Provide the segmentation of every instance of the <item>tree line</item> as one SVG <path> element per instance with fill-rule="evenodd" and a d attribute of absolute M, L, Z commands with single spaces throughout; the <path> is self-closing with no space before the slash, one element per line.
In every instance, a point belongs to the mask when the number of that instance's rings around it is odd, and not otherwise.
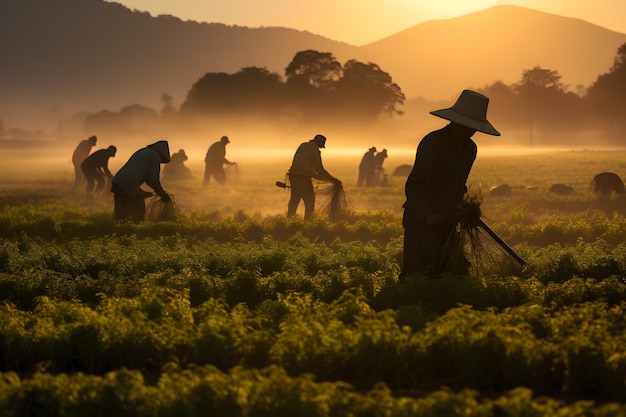
<path fill-rule="evenodd" d="M 619 47 L 613 64 L 608 72 L 599 76 L 590 87 L 577 86 L 575 92 L 569 90 L 569 86 L 564 83 L 558 71 L 537 66 L 523 71 L 521 79 L 513 85 L 507 85 L 498 81 L 479 90 L 492 100 L 497 101 L 499 105 L 490 107 L 491 115 L 509 128 L 527 128 L 531 133 L 535 131 L 548 132 L 552 130 L 565 131 L 576 131 L 587 130 L 602 131 L 608 138 L 618 138 L 626 133 L 626 58 L 626 43 Z"/>
<path fill-rule="evenodd" d="M 374 63 L 366 63 L 351 59 L 342 65 L 331 53 L 311 50 L 298 51 L 286 68 L 284 78 L 279 74 L 260 67 L 245 67 L 235 73 L 211 72 L 205 74 L 193 84 L 180 108 L 174 108 L 171 96 L 165 94 L 160 98 L 163 106 L 160 112 L 151 108 L 136 104 L 122 108 L 119 113 L 103 111 L 88 116 L 85 121 L 86 131 L 113 130 L 117 133 L 137 131 L 143 124 L 229 116 L 258 118 L 278 124 L 287 125 L 350 120 L 365 122 L 374 122 L 380 118 L 397 116 L 403 114 L 399 107 L 404 104 L 405 96 L 389 74 Z"/>
<path fill-rule="evenodd" d="M 163 107 L 160 111 L 137 104 L 124 107 L 120 112 L 102 111 L 88 116 L 85 121 L 86 131 L 108 131 L 112 129 L 129 134 L 142 129 L 149 123 L 228 116 L 244 117 L 257 117 L 278 125 L 339 121 L 344 122 L 372 123 L 381 119 L 402 116 L 405 97 L 399 85 L 392 81 L 392 76 L 372 62 L 365 63 L 350 59 L 342 65 L 331 53 L 305 49 L 297 53 L 285 69 L 284 77 L 265 68 L 246 67 L 235 73 L 208 72 L 194 83 L 180 107 L 176 108 L 171 97 L 164 93 L 161 99 Z M 574 92 L 563 82 L 559 71 L 538 66 L 524 70 L 519 81 L 510 85 L 498 81 L 477 90 L 490 97 L 494 105 L 490 106 L 491 117 L 501 126 L 512 129 L 527 129 L 531 132 L 602 130 L 607 137 L 618 137 L 626 132 L 626 60 L 626 43 L 619 47 L 612 67 L 589 87 L 578 86 Z"/>

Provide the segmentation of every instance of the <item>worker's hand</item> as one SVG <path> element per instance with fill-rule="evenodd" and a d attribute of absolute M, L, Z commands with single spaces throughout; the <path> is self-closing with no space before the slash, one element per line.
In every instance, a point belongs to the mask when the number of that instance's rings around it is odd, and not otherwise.
<path fill-rule="evenodd" d="M 432 227 L 437 228 L 443 225 L 444 220 L 442 216 L 440 214 L 436 213 L 430 213 L 424 219 L 427 224 Z"/>
<path fill-rule="evenodd" d="M 160 195 L 161 199 L 162 202 L 166 204 L 171 202 L 171 197 L 166 193 L 162 193 L 164 194 Z"/>

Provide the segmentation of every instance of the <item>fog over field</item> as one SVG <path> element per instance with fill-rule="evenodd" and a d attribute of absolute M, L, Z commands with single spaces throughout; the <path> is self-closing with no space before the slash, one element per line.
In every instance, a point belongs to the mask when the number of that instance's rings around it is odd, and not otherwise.
<path fill-rule="evenodd" d="M 194 177 L 185 181 L 168 179 L 166 165 L 161 165 L 161 179 L 165 190 L 173 194 L 180 210 L 188 213 L 218 211 L 224 216 L 241 211 L 251 214 L 266 215 L 285 215 L 290 191 L 276 186 L 276 181 L 285 181 L 296 147 L 308 137 L 292 139 L 282 147 L 264 145 L 262 140 L 252 146 L 250 139 L 231 136 L 231 143 L 226 146 L 226 158 L 238 164 L 226 168 L 228 183 L 222 186 L 213 181 L 207 186 L 203 186 L 204 158 L 207 148 L 220 137 L 203 140 L 202 146 L 191 138 L 169 139 L 170 154 L 184 148 L 189 159 L 184 163 Z M 487 198 L 490 188 L 503 184 L 514 186 L 514 195 L 524 204 L 524 199 L 549 198 L 547 191 L 551 184 L 562 183 L 573 186 L 578 196 L 586 201 L 595 197 L 583 195 L 592 192 L 589 185 L 595 173 L 612 171 L 625 178 L 626 165 L 619 156 L 624 152 L 615 148 L 608 150 L 601 147 L 540 148 L 496 146 L 488 135 L 478 134 L 474 138 L 479 147 L 478 155 L 467 184 L 472 193 L 480 192 Z M 393 171 L 400 165 L 412 165 L 421 135 L 411 143 L 386 147 L 384 140 L 367 139 L 360 148 L 344 144 L 360 139 L 328 136 L 327 148 L 321 150 L 323 163 L 330 173 L 342 180 L 349 209 L 358 212 L 389 212 L 401 216 L 404 199 L 404 176 L 392 176 Z M 5 161 L 0 167 L 0 187 L 29 190 L 43 188 L 53 193 L 61 193 L 60 198 L 82 201 L 86 198 L 112 207 L 112 195 L 106 187 L 104 192 L 90 197 L 81 189 L 73 190 L 74 173 L 71 157 L 78 140 L 33 147 L 3 146 Z M 389 155 L 384 164 L 388 181 L 385 186 L 369 187 L 356 187 L 359 161 L 370 146 L 376 146 L 379 151 L 386 148 Z M 118 147 L 117 156 L 109 160 L 109 167 L 114 175 L 135 151 L 157 140 L 143 140 L 139 139 L 107 141 L 106 137 L 100 137 L 92 151 L 114 145 Z M 499 200 L 486 198 L 485 212 L 488 217 L 491 205 Z M 500 139 L 504 144 L 508 139 L 506 134 Z M 321 205 L 323 198 L 318 197 L 317 203 Z"/>

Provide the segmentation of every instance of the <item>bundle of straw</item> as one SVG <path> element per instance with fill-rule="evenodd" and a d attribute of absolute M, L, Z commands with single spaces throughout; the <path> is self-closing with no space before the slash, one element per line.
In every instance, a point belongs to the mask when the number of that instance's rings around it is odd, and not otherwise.
<path fill-rule="evenodd" d="M 473 272 L 480 275 L 497 275 L 504 276 L 519 275 L 523 268 L 481 225 L 481 210 L 482 196 L 478 194 L 467 194 L 463 203 L 458 212 L 458 223 L 451 228 L 444 237 L 443 254 L 440 258 L 442 264 L 437 266 L 439 270 L 454 274 L 466 274 L 470 265 Z"/>
<path fill-rule="evenodd" d="M 174 196 L 172 194 L 168 194 L 170 197 L 170 201 L 166 203 L 159 196 L 155 195 L 152 197 L 148 203 L 146 213 L 146 220 L 148 221 L 155 222 L 171 220 L 173 219 L 175 215 L 177 210 Z"/>
<path fill-rule="evenodd" d="M 344 189 L 341 183 L 337 184 L 326 180 L 319 180 L 318 182 L 316 194 L 320 196 L 319 203 L 319 211 L 322 215 L 327 216 L 330 221 L 338 221 L 345 216 L 347 209 L 347 201 Z"/>
<path fill-rule="evenodd" d="M 460 211 L 460 222 L 461 238 L 466 249 L 466 255 L 472 265 L 474 272 L 483 275 L 491 275 L 508 276 L 521 274 L 523 267 L 517 260 L 482 227 L 481 214 L 481 206 L 483 199 L 482 194 L 466 194 L 463 207 Z"/>

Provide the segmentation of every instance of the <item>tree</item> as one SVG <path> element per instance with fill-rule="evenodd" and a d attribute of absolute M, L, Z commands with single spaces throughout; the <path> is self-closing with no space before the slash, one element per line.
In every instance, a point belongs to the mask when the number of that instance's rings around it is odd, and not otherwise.
<path fill-rule="evenodd" d="M 342 77 L 342 66 L 331 53 L 327 52 L 322 53 L 314 50 L 305 50 L 297 53 L 285 70 L 285 74 L 287 78 L 287 84 L 293 84 L 311 86 L 320 90 L 328 90 Z"/>
<path fill-rule="evenodd" d="M 613 64 L 609 72 L 601 75 L 589 89 L 586 98 L 588 106 L 594 113 L 608 133 L 621 136 L 626 130 L 626 103 L 624 99 L 626 96 L 626 42 L 619 47 Z"/>
<path fill-rule="evenodd" d="M 280 121 L 295 124 L 305 121 L 314 121 L 327 120 L 337 115 L 346 116 L 362 120 L 366 117 L 370 120 L 376 120 L 381 114 L 389 116 L 403 114 L 397 107 L 404 103 L 405 97 L 398 85 L 392 81 L 391 76 L 374 63 L 365 64 L 354 60 L 347 61 L 344 69 L 331 53 L 306 50 L 297 53 L 285 70 L 286 79 L 285 83 L 278 74 L 269 72 L 266 68 L 246 67 L 234 74 L 218 73 L 207 73 L 194 83 L 180 109 L 180 113 L 201 115 L 216 114 L 244 114 L 261 116 L 268 120 Z"/>
<path fill-rule="evenodd" d="M 271 113 L 275 111 L 282 93 L 283 87 L 282 81 L 280 75 L 276 73 L 272 73 L 265 68 L 253 67 L 246 67 L 231 76 L 231 91 L 237 103 L 238 108 L 245 110 L 251 113 L 262 114 Z"/>
<path fill-rule="evenodd" d="M 626 68 L 626 42 L 619 47 L 612 67 L 610 72 L 616 72 L 622 70 Z"/>
<path fill-rule="evenodd" d="M 477 91 L 490 98 L 489 117 L 496 125 L 501 125 L 505 124 L 510 127 L 518 128 L 527 126 L 528 121 L 525 117 L 522 121 L 519 114 L 523 114 L 526 107 L 521 105 L 516 85 L 512 86 L 505 84 L 500 80 Z"/>
<path fill-rule="evenodd" d="M 329 105 L 331 101 L 331 94 L 342 75 L 342 66 L 331 53 L 312 50 L 304 50 L 297 53 L 287 67 L 285 71 L 286 80 L 285 87 L 284 104 L 285 112 L 291 120 L 312 121 L 326 118 L 331 112 Z"/>
<path fill-rule="evenodd" d="M 402 112 L 395 107 L 404 103 L 405 97 L 398 85 L 392 82 L 392 77 L 387 73 L 381 70 L 377 64 L 371 62 L 366 64 L 355 60 L 348 60 L 344 66 L 343 71 L 343 77 L 337 82 L 336 91 L 337 103 L 356 115 L 371 118 L 376 118 L 382 114 L 390 116 L 397 114 L 401 116 Z"/>
<path fill-rule="evenodd" d="M 223 107 L 225 102 L 229 99 L 230 78 L 229 74 L 222 72 L 217 73 L 207 73 L 194 83 L 180 109 L 181 113 L 189 114 L 192 113 L 203 113 L 215 111 L 219 111 Z"/>
<path fill-rule="evenodd" d="M 279 74 L 269 72 L 266 68 L 246 67 L 234 74 L 218 73 L 207 73 L 194 84 L 189 92 L 185 101 L 181 106 L 181 112 L 186 113 L 265 113 L 270 112 L 274 109 L 282 91 L 282 82 Z"/>
<path fill-rule="evenodd" d="M 525 70 L 522 75 L 522 78 L 518 85 L 521 92 L 525 91 L 530 88 L 536 91 L 544 91 L 565 92 L 567 86 L 561 82 L 561 75 L 556 71 L 542 68 L 538 66 L 536 66 L 529 70 Z"/>
<path fill-rule="evenodd" d="M 560 124 L 568 119 L 568 112 L 572 110 L 572 101 L 576 99 L 572 95 L 567 93 L 567 86 L 561 82 L 561 76 L 558 71 L 542 68 L 536 65 L 533 69 L 523 71 L 522 78 L 515 88 L 519 95 L 522 102 L 526 104 L 530 145 L 533 146 L 533 136 L 535 128 L 544 131 L 548 128 L 556 126 Z"/>

